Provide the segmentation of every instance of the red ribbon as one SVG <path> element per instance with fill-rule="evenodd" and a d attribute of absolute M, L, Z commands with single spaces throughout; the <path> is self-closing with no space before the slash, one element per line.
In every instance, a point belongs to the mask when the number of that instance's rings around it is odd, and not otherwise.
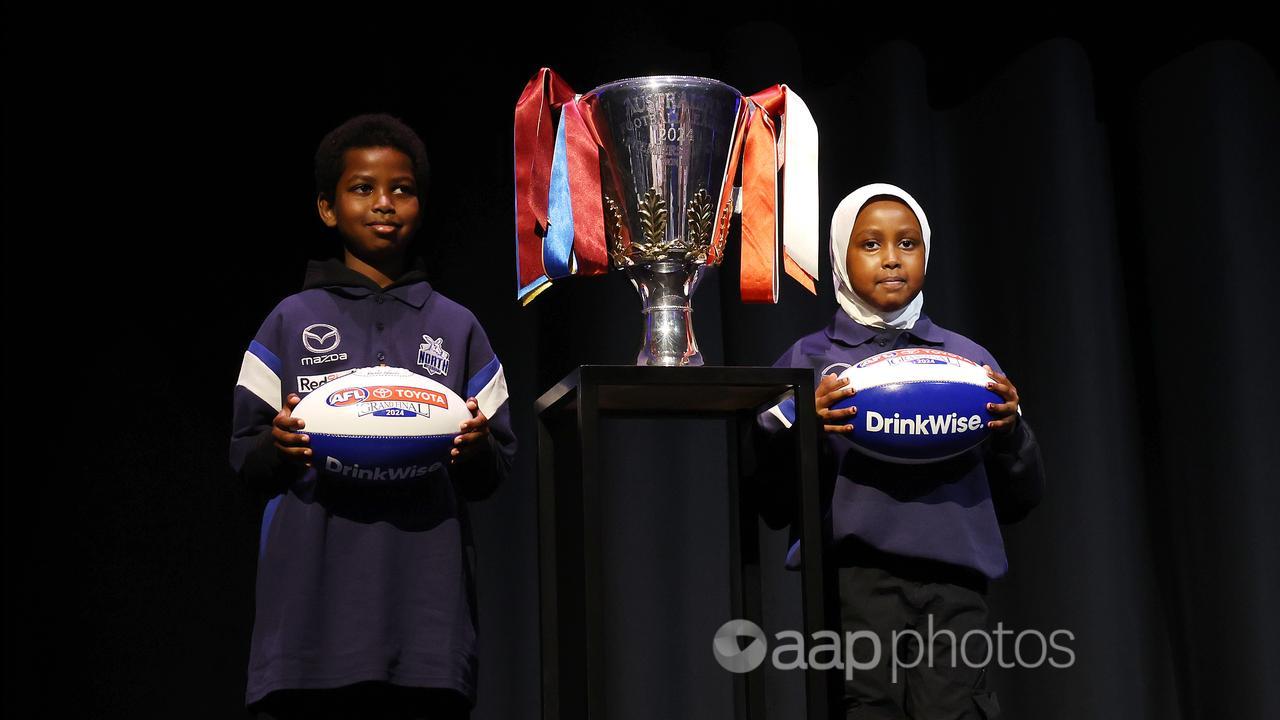
<path fill-rule="evenodd" d="M 583 113 L 578 103 L 571 101 L 564 104 L 562 111 L 562 122 L 566 122 L 566 142 L 569 165 L 569 180 L 574 222 L 574 252 L 577 262 L 575 275 L 595 275 L 608 273 L 609 267 L 605 242 L 598 141 L 588 113 Z"/>
<path fill-rule="evenodd" d="M 543 260 L 542 243 L 548 223 L 548 196 L 555 139 L 552 109 L 561 109 L 566 132 L 571 194 L 574 218 L 574 251 L 577 258 L 578 274 L 600 274 L 608 271 L 601 203 L 598 143 L 588 118 L 579 112 L 573 89 L 550 68 L 541 68 L 526 85 L 515 107 L 514 137 L 518 279 L 517 291 L 546 276 Z"/>

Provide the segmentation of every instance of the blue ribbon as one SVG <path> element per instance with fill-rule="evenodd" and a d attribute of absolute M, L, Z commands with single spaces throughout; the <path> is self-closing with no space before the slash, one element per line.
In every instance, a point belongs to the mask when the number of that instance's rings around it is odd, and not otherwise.
<path fill-rule="evenodd" d="M 568 166 L 566 134 L 566 125 L 563 112 L 558 126 L 553 157 L 548 200 L 549 230 L 543 241 L 543 257 L 546 274 L 552 280 L 572 275 L 572 253 L 574 234 L 574 225 Z"/>

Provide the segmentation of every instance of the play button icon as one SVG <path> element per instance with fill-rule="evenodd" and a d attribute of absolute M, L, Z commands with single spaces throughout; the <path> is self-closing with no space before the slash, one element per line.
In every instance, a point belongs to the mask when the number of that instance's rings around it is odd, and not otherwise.
<path fill-rule="evenodd" d="M 736 619 L 728 622 L 721 626 L 715 635 L 713 642 L 713 652 L 717 661 L 724 669 L 737 674 L 750 672 L 762 663 L 767 653 L 767 643 L 765 635 L 761 628 L 751 621 L 743 619 Z"/>

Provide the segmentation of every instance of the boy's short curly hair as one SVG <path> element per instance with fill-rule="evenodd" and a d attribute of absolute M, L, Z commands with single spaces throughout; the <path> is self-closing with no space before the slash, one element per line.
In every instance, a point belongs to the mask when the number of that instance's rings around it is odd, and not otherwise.
<path fill-rule="evenodd" d="M 379 113 L 359 115 L 348 120 L 328 133 L 320 142 L 315 155 L 315 177 L 317 193 L 330 197 L 335 195 L 338 182 L 344 169 L 344 155 L 347 150 L 355 148 L 392 147 L 406 154 L 412 162 L 419 193 L 425 192 L 429 179 L 429 165 L 425 145 L 419 136 L 406 124 L 394 116 Z"/>

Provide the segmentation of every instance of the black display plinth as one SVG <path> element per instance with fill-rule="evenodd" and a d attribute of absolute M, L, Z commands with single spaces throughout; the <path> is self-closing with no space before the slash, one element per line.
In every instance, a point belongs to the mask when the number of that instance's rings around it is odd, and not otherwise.
<path fill-rule="evenodd" d="M 587 366 L 576 369 L 537 400 L 540 594 L 541 604 L 542 716 L 544 720 L 606 719 L 602 681 L 603 655 L 599 426 L 601 416 L 648 418 L 672 417 L 729 419 L 728 463 L 730 530 L 730 591 L 732 616 L 761 624 L 759 541 L 756 508 L 749 493 L 741 493 L 739 450 L 758 413 L 794 391 L 796 402 L 795 440 L 800 448 L 816 448 L 816 422 L 811 369 L 748 367 L 691 367 Z M 799 528 L 805 554 L 801 574 L 804 633 L 809 637 L 825 628 L 825 615 L 819 485 L 815 452 L 797 452 Z M 735 718 L 757 720 L 764 717 L 764 670 L 759 670 L 735 677 Z M 810 670 L 804 679 L 808 718 L 830 718 L 830 674 Z"/>

